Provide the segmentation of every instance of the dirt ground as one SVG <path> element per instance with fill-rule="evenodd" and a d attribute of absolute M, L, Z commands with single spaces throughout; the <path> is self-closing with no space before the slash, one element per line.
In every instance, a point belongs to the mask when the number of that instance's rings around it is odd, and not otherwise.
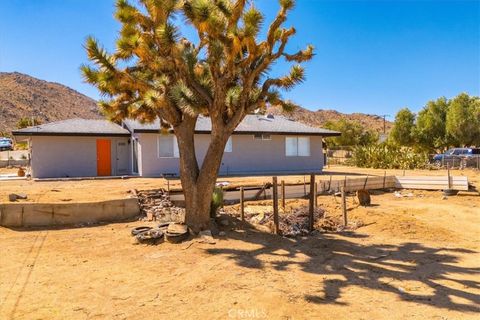
<path fill-rule="evenodd" d="M 480 312 L 480 196 L 464 193 L 444 199 L 441 192 L 401 191 L 406 196 L 400 198 L 391 193 L 375 192 L 372 197 L 373 205 L 365 208 L 356 206 L 352 197 L 347 198 L 349 223 L 361 227 L 351 232 L 318 234 L 314 236 L 290 239 L 243 228 L 237 219 L 225 228 L 226 236 L 216 238 L 216 244 L 197 243 L 194 239 L 180 244 L 134 245 L 130 233 L 131 228 L 145 223 L 137 222 L 119 223 L 81 228 L 31 230 L 15 230 L 0 228 L 1 257 L 0 262 L 0 319 L 171 319 L 179 317 L 185 319 L 478 319 Z M 339 200 L 331 196 L 319 196 L 318 201 L 330 217 L 340 218 Z M 473 181 L 480 181 L 480 173 L 462 171 Z M 286 207 L 302 205 L 305 200 L 289 200 Z M 248 203 L 251 208 L 270 205 L 264 201 Z M 70 186 L 59 184 L 52 187 L 68 190 Z M 363 170 L 350 169 L 349 173 L 367 173 Z M 129 183 L 137 180 L 129 179 L 118 183 Z"/>
<path fill-rule="evenodd" d="M 44 203 L 73 202 L 89 202 L 120 199 L 131 196 L 128 191 L 132 189 L 144 190 L 144 189 L 167 188 L 167 179 L 160 178 L 128 178 L 126 179 L 111 179 L 56 181 L 40 181 L 28 180 L 0 181 L 0 203 L 8 201 L 8 193 L 24 193 L 28 194 L 28 199 L 21 201 Z M 332 180 L 341 179 L 345 177 L 358 177 L 368 175 L 384 176 L 385 170 L 375 169 L 368 169 L 339 166 L 333 166 L 325 169 L 322 175 L 317 176 L 317 180 L 329 180 L 332 174 Z M 242 185 L 261 185 L 272 180 L 272 176 L 249 176 L 247 177 L 219 177 L 218 182 L 228 182 L 231 186 Z M 393 170 L 386 170 L 387 175 L 442 175 L 446 175 L 446 170 L 417 170 L 413 171 Z M 452 170 L 452 175 L 466 175 L 475 183 L 480 183 L 480 174 L 473 170 Z M 303 183 L 304 179 L 309 180 L 309 176 L 290 175 L 278 177 L 279 181 L 283 180 L 287 183 Z M 168 186 L 171 190 L 177 190 L 181 188 L 180 181 L 176 179 L 169 179 Z M 14 173 L 17 169 L 3 169 L 0 174 Z"/>

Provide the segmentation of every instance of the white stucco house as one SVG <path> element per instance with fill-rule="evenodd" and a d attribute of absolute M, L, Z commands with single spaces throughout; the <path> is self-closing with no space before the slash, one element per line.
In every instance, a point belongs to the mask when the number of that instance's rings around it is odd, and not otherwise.
<path fill-rule="evenodd" d="M 104 120 L 70 119 L 17 130 L 12 132 L 17 141 L 28 141 L 31 159 L 31 173 L 33 178 L 110 176 L 133 175 L 145 177 L 153 177 L 179 174 L 179 157 L 176 137 L 172 134 L 161 134 L 159 121 L 149 124 L 142 124 L 137 121 L 127 120 L 120 125 Z M 311 127 L 281 116 L 248 115 L 240 124 L 227 142 L 219 174 L 224 175 L 320 173 L 323 168 L 324 162 L 322 138 L 341 135 L 340 133 L 324 129 Z M 195 131 L 195 146 L 197 159 L 201 162 L 206 152 L 210 138 L 211 124 L 209 118 L 199 117 Z"/>

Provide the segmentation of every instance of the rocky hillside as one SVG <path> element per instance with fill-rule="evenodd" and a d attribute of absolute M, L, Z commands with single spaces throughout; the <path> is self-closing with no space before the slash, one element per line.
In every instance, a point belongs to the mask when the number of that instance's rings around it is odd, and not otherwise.
<path fill-rule="evenodd" d="M 0 73 L 0 133 L 7 133 L 15 129 L 19 119 L 26 117 L 34 117 L 42 123 L 79 117 L 89 119 L 101 118 L 96 101 L 70 88 L 63 85 L 42 80 L 20 73 Z M 328 121 L 335 121 L 343 118 L 360 122 L 363 126 L 382 132 L 383 128 L 383 118 L 378 116 L 359 113 L 344 114 L 334 110 L 323 110 L 311 111 L 300 107 L 292 114 L 287 116 L 301 122 L 321 128 Z M 272 107 L 267 111 L 274 114 L 282 114 L 281 110 L 276 107 Z M 392 126 L 391 122 L 387 122 L 387 131 Z"/>
<path fill-rule="evenodd" d="M 343 118 L 352 121 L 356 121 L 362 124 L 366 128 L 370 128 L 378 132 L 383 132 L 384 123 L 383 118 L 377 115 L 373 115 L 360 113 L 345 114 L 334 110 L 326 110 L 320 109 L 316 111 L 311 111 L 304 108 L 298 108 L 291 114 L 285 115 L 290 118 L 316 127 L 322 127 L 328 121 L 337 121 Z M 280 107 L 270 107 L 267 112 L 275 114 L 282 114 Z M 389 131 L 393 124 L 387 120 L 386 125 L 386 130 Z"/>
<path fill-rule="evenodd" d="M 12 130 L 16 129 L 16 125 L 19 119 L 26 117 L 34 117 L 40 120 L 41 123 L 78 117 L 83 118 L 101 118 L 96 101 L 70 88 L 60 84 L 49 82 L 16 72 L 12 73 L 6 73 L 0 72 L 0 132 L 4 132 L 8 133 Z"/>

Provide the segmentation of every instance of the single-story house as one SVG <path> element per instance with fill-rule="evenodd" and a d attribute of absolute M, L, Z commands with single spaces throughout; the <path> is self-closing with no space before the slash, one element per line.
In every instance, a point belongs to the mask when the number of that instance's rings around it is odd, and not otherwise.
<path fill-rule="evenodd" d="M 11 132 L 17 141 L 28 141 L 31 157 L 31 175 L 35 178 L 112 176 L 133 175 L 148 177 L 179 174 L 179 155 L 176 137 L 170 133 L 161 133 L 159 120 L 145 125 L 135 120 L 126 120 L 120 125 L 104 120 L 70 119 L 21 129 Z M 266 115 L 247 115 L 228 140 L 220 169 L 219 175 L 280 174 L 322 172 L 324 163 L 322 138 L 341 135 L 340 133 L 320 128 L 315 128 L 280 116 Z M 199 117 L 195 131 L 195 146 L 197 159 L 201 162 L 205 155 L 210 139 L 211 123 L 208 117 Z"/>

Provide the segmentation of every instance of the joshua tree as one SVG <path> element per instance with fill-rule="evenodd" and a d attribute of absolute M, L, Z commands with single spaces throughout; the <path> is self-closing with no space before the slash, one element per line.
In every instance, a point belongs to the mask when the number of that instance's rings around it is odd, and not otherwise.
<path fill-rule="evenodd" d="M 282 99 L 279 90 L 287 90 L 304 81 L 304 70 L 299 64 L 312 58 L 314 49 L 310 44 L 306 49 L 290 54 L 285 52 L 286 44 L 295 33 L 295 28 L 283 28 L 289 11 L 294 6 L 294 0 L 280 0 L 280 10 L 265 33 L 265 40 L 258 40 L 264 17 L 255 7 L 253 1 L 239 0 L 138 0 L 138 5 L 131 4 L 126 0 L 117 0 L 115 17 L 122 23 L 114 54 L 107 53 L 93 38 L 88 38 L 85 45 L 89 60 L 94 64 L 82 66 L 82 72 L 86 81 L 96 86 L 106 99 L 99 104 L 107 116 L 114 121 L 130 118 L 149 123 L 159 117 L 163 130 L 170 131 L 177 137 L 180 159 L 180 176 L 186 202 L 186 223 L 195 230 L 207 228 L 211 201 L 225 145 L 230 135 L 246 115 L 269 104 L 280 105 L 286 110 L 291 110 L 295 107 L 293 103 Z M 201 167 L 196 159 L 194 140 L 194 129 L 199 116 L 209 117 L 212 125 L 210 143 Z M 268 72 L 273 63 L 280 59 L 294 63 L 289 74 L 278 78 L 269 77 Z M 199 39 L 189 40 L 181 36 L 179 21 L 186 21 L 197 33 Z"/>

